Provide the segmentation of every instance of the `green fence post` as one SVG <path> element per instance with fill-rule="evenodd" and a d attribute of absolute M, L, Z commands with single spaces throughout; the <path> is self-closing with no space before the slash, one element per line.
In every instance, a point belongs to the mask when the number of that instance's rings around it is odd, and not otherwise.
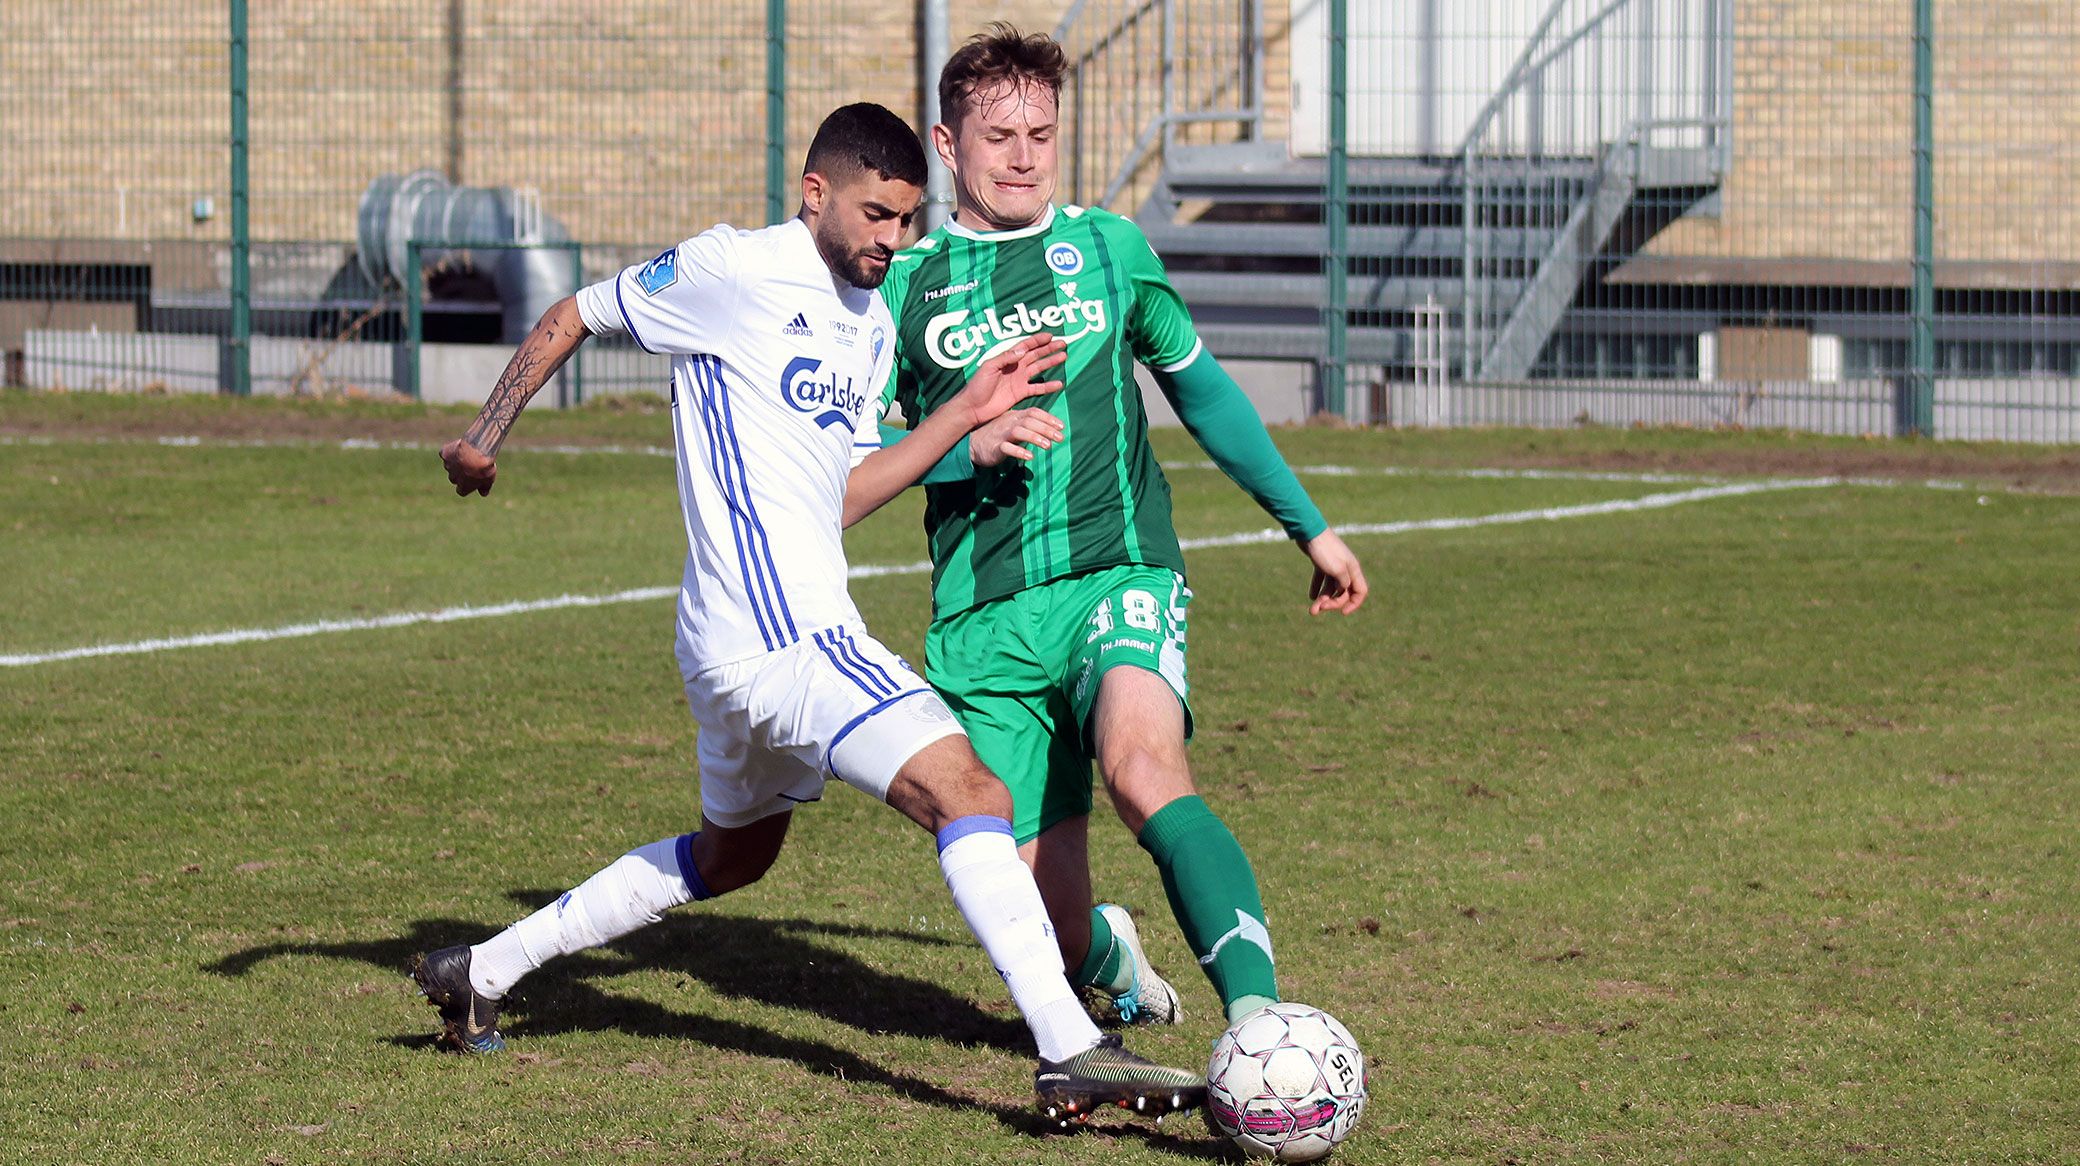
<path fill-rule="evenodd" d="M 406 269 L 399 274 L 406 296 L 406 342 L 407 350 L 405 364 L 406 383 L 405 388 L 406 395 L 415 400 L 421 399 L 421 354 L 423 343 L 423 278 L 421 274 L 421 254 L 419 241 L 407 240 Z"/>
<path fill-rule="evenodd" d="M 785 118 L 786 86 L 786 0 L 767 0 L 766 57 L 766 206 L 768 223 L 779 223 L 786 214 Z"/>
<path fill-rule="evenodd" d="M 1327 190 L 1324 210 L 1328 236 L 1324 270 L 1328 286 L 1323 315 L 1327 350 L 1319 379 L 1322 410 L 1343 417 L 1346 407 L 1348 226 L 1347 113 L 1347 0 L 1331 0 L 1329 7 L 1329 55 Z"/>
<path fill-rule="evenodd" d="M 247 0 L 230 0 L 229 25 L 230 179 L 231 279 L 230 296 L 229 389 L 235 396 L 249 396 L 252 389 L 252 370 L 248 135 Z"/>
<path fill-rule="evenodd" d="M 1906 399 L 1901 410 L 1900 427 L 1903 433 L 1926 437 L 1933 436 L 1933 408 L 1935 373 L 1933 326 L 1935 303 L 1933 274 L 1934 246 L 1933 107 L 1933 25 L 1932 0 L 1916 0 L 1914 19 L 1914 208 L 1911 354 Z"/>

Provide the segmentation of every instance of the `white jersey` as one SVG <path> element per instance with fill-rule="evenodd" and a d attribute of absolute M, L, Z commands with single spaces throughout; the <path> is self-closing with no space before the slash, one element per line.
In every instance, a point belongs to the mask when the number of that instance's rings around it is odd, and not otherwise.
<path fill-rule="evenodd" d="M 682 677 L 785 648 L 822 630 L 860 620 L 849 594 L 841 530 L 843 497 L 849 469 L 881 443 L 873 403 L 893 361 L 893 320 L 878 294 L 849 285 L 828 271 L 804 222 L 793 220 L 754 232 L 718 226 L 610 279 L 584 288 L 576 296 L 584 321 L 594 334 L 626 332 L 647 352 L 672 354 L 672 393 L 679 489 L 689 546 L 677 614 L 677 653 Z"/>

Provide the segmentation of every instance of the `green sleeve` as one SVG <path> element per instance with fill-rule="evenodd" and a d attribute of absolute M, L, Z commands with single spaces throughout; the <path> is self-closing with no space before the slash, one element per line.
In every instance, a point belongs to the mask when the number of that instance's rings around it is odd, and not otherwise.
<path fill-rule="evenodd" d="M 890 314 L 893 332 L 886 340 L 892 350 L 885 382 L 877 387 L 880 391 L 880 415 L 885 415 L 897 399 L 904 380 L 903 370 L 905 363 L 901 348 L 902 322 L 908 286 L 916 267 L 915 253 L 907 250 L 898 253 L 891 262 L 885 277 L 877 292 Z"/>
<path fill-rule="evenodd" d="M 955 444 L 916 484 L 938 484 L 973 479 L 975 469 L 970 453 L 967 440 L 963 439 Z M 893 445 L 908 435 L 909 430 L 882 422 L 880 428 L 883 447 Z"/>
<path fill-rule="evenodd" d="M 1326 529 L 1328 524 L 1272 442 L 1259 414 L 1240 388 L 1212 356 L 1202 351 L 1196 359 L 1174 369 L 1151 368 L 1156 382 L 1191 435 L 1227 476 L 1241 487 L 1296 540 L 1312 539 Z"/>
<path fill-rule="evenodd" d="M 880 387 L 879 413 L 885 415 L 898 398 L 903 379 L 903 364 L 902 355 L 899 351 L 893 354 L 885 381 Z"/>
<path fill-rule="evenodd" d="M 1201 346 L 1189 312 L 1176 289 L 1172 286 L 1162 264 L 1137 226 L 1122 217 L 1111 216 L 1107 233 L 1125 269 L 1134 297 L 1128 324 L 1128 337 L 1136 358 L 1153 370 L 1175 370 L 1192 361 Z"/>

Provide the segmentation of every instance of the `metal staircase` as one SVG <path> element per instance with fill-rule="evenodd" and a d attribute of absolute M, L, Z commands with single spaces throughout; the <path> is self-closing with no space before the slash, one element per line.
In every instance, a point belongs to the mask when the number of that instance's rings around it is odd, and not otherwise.
<path fill-rule="evenodd" d="M 1190 150 L 1172 151 L 1157 186 L 1135 215 L 1188 303 L 1210 348 L 1220 356 L 1313 360 L 1325 351 L 1324 163 L 1316 159 L 1269 159 L 1247 169 L 1235 167 L 1230 156 L 1201 163 Z M 1466 280 L 1462 193 L 1450 166 L 1413 160 L 1370 159 L 1351 162 L 1348 352 L 1354 361 L 1405 366 L 1415 355 L 1415 312 L 1424 306 L 1444 305 L 1456 331 L 1470 292 L 1490 314 L 1504 312 L 1530 287 L 1530 265 L 1496 257 L 1488 264 L 1488 276 L 1470 290 Z M 1532 220 L 1514 228 L 1515 248 L 1528 253 L 1556 235 L 1559 224 Z M 1524 189 L 1566 180 L 1557 174 L 1526 174 Z M 1265 144 L 1283 155 L 1284 143 Z"/>
<path fill-rule="evenodd" d="M 1583 283 L 1614 267 L 1613 250 L 1630 251 L 1717 187 L 1703 157 L 1646 154 L 1628 144 L 1594 160 L 1549 160 L 1484 168 L 1471 185 L 1461 167 L 1415 160 L 1370 159 L 1351 162 L 1348 350 L 1353 361 L 1403 367 L 1415 361 L 1421 310 L 1442 308 L 1453 335 L 1478 339 L 1453 357 L 1467 379 L 1516 380 L 1526 377 Z M 1156 187 L 1135 214 L 1216 354 L 1233 357 L 1314 360 L 1324 349 L 1323 163 L 1282 158 L 1282 143 L 1270 143 L 1253 165 L 1231 149 L 1171 151 Z M 1477 229 L 1466 231 L 1468 202 L 1474 204 Z"/>
<path fill-rule="evenodd" d="M 1450 153 L 1349 157 L 1347 351 L 1352 361 L 1411 369 L 1434 362 L 1439 328 L 1452 337 L 1447 359 L 1455 378 L 1494 382 L 1526 379 L 1580 292 L 1717 189 L 1729 155 L 1723 71 L 1670 96 L 1631 78 L 1615 100 L 1602 90 L 1614 38 L 1658 37 L 1665 42 L 1675 8 L 1697 18 L 1698 36 L 1725 37 L 1731 8 L 1722 0 L 1550 0 L 1505 75 Z M 1138 188 L 1147 190 L 1133 212 L 1193 312 L 1209 348 L 1219 356 L 1316 361 L 1326 352 L 1326 162 L 1296 155 L 1287 142 L 1258 138 L 1262 117 L 1235 121 L 1234 141 L 1186 142 L 1177 131 L 1204 122 L 1166 73 L 1160 109 L 1138 142 L 1163 144 L 1128 155 L 1096 195 Z M 1178 22 L 1166 9 L 1196 7 L 1185 0 L 1144 0 L 1140 19 L 1167 28 Z M 1679 47 L 1688 60 L 1721 61 L 1716 42 Z"/>

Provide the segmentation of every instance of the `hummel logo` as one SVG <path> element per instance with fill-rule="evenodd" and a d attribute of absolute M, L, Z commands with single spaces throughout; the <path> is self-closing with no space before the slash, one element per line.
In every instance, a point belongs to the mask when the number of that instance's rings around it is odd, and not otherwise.
<path fill-rule="evenodd" d="M 798 312 L 790 322 L 780 330 L 787 335 L 807 337 L 813 335 L 812 331 L 803 314 Z"/>

